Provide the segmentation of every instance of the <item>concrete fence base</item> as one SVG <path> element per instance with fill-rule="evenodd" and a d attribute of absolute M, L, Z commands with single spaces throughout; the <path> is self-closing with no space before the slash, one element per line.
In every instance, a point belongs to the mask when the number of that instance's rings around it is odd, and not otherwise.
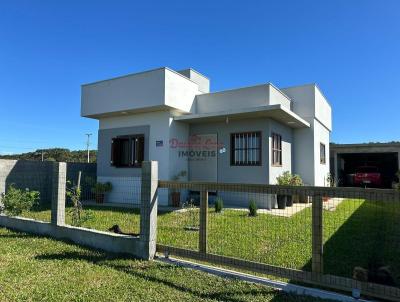
<path fill-rule="evenodd" d="M 66 239 L 78 244 L 109 252 L 129 254 L 138 258 L 148 260 L 153 259 L 156 251 L 157 216 L 158 200 L 157 196 L 158 178 L 158 163 L 153 161 L 142 163 L 142 173 L 140 209 L 141 216 L 140 221 L 140 236 L 136 237 L 116 234 L 89 229 L 65 225 L 66 183 L 66 163 L 51 163 L 52 171 L 52 181 L 51 190 L 52 194 L 51 203 L 51 223 L 38 221 L 31 219 L 19 217 L 9 217 L 0 213 L 0 227 L 4 227 L 15 230 L 40 235 L 47 236 L 58 239 Z"/>
<path fill-rule="evenodd" d="M 63 226 L 58 226 L 47 222 L 43 222 L 27 218 L 17 217 L 11 217 L 0 214 L 0 226 L 13 230 L 44 236 L 48 236 L 57 239 L 68 240 L 77 244 L 92 248 L 114 253 L 119 253 L 128 254 L 141 259 L 148 257 L 148 253 L 143 245 L 145 244 L 136 237 L 116 234 L 67 225 Z"/>

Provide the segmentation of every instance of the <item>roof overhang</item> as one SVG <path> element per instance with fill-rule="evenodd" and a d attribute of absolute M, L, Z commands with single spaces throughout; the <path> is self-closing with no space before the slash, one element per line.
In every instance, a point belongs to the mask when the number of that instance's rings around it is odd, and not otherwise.
<path fill-rule="evenodd" d="M 277 121 L 282 123 L 292 128 L 306 128 L 311 127 L 309 123 L 287 108 L 279 104 L 274 105 L 260 106 L 259 107 L 238 109 L 225 111 L 197 114 L 190 114 L 178 116 L 174 117 L 174 120 L 189 123 L 196 123 L 215 122 L 226 121 L 226 117 L 230 120 L 235 120 L 253 118 L 264 118 L 262 117 L 270 118 Z"/>

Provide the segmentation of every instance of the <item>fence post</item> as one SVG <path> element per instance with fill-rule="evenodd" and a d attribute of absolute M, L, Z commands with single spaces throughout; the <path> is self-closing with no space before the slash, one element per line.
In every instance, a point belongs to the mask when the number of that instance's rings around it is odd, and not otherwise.
<path fill-rule="evenodd" d="M 52 194 L 51 205 L 51 223 L 54 225 L 61 226 L 65 224 L 65 214 L 66 192 L 66 172 L 67 170 L 65 162 L 54 162 L 52 169 L 52 186 L 51 190 Z"/>
<path fill-rule="evenodd" d="M 156 251 L 157 218 L 158 198 L 157 194 L 158 182 L 158 161 L 144 161 L 142 164 L 141 187 L 141 196 L 140 219 L 140 240 L 142 244 L 142 258 L 148 260 L 153 259 Z"/>
<path fill-rule="evenodd" d="M 200 192 L 200 216 L 199 237 L 199 251 L 202 253 L 207 253 L 207 238 L 208 216 L 208 191 L 204 189 L 203 188 Z"/>
<path fill-rule="evenodd" d="M 313 196 L 312 207 L 312 272 L 318 275 L 323 274 L 323 199 L 321 194 L 318 193 Z"/>

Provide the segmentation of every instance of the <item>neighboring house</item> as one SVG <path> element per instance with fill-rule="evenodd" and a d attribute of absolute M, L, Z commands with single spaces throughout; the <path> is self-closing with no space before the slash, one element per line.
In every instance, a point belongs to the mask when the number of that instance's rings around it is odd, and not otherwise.
<path fill-rule="evenodd" d="M 155 160 L 159 162 L 159 178 L 164 180 L 173 179 L 182 171 L 188 172 L 181 180 L 241 183 L 275 184 L 277 176 L 286 171 L 300 174 L 304 182 L 309 185 L 324 186 L 329 172 L 329 146 L 331 127 L 331 107 L 317 85 L 311 84 L 279 89 L 270 83 L 210 93 L 210 80 L 193 69 L 182 70 L 177 72 L 168 68 L 152 70 L 83 85 L 82 94 L 81 115 L 99 120 L 97 173 L 99 181 L 109 181 L 115 186 L 110 201 L 120 202 L 117 192 L 125 187 L 140 183 L 140 164 L 142 160 Z M 270 208 L 273 201 L 258 201 L 261 207 Z M 165 191 L 161 197 L 161 203 L 166 203 L 168 199 Z M 235 201 L 231 198 L 233 203 L 244 203 L 240 198 Z"/>

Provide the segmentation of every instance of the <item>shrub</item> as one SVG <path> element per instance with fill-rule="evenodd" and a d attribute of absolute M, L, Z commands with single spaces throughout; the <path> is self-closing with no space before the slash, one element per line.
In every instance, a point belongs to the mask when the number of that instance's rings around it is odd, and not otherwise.
<path fill-rule="evenodd" d="M 300 176 L 296 174 L 292 174 L 288 171 L 286 171 L 281 175 L 276 178 L 277 182 L 278 185 L 285 186 L 302 186 L 303 184 L 303 182 Z"/>
<path fill-rule="evenodd" d="M 103 194 L 112 190 L 112 184 L 109 182 L 103 183 L 97 182 L 92 188 L 92 193 L 97 194 Z"/>
<path fill-rule="evenodd" d="M 253 217 L 257 216 L 257 212 L 258 208 L 256 202 L 254 200 L 250 200 L 249 207 L 249 216 Z"/>
<path fill-rule="evenodd" d="M 302 186 L 303 184 L 303 182 L 301 178 L 298 174 L 294 174 L 293 176 L 292 174 L 291 185 L 294 186 Z"/>
<path fill-rule="evenodd" d="M 223 201 L 221 197 L 217 197 L 216 201 L 215 202 L 215 212 L 218 213 L 222 212 L 223 206 Z"/>
<path fill-rule="evenodd" d="M 40 193 L 37 191 L 30 191 L 28 188 L 24 190 L 18 189 L 13 186 L 15 185 L 10 185 L 8 188 L 7 193 L 3 193 L 0 200 L 2 205 L 2 210 L 8 215 L 12 216 L 16 216 L 20 215 L 24 211 L 28 211 L 32 209 L 32 207 L 36 205 L 40 198 Z"/>
<path fill-rule="evenodd" d="M 291 185 L 291 181 L 292 177 L 291 173 L 288 171 L 286 171 L 281 175 L 276 178 L 277 182 L 277 184 L 282 186 L 285 185 L 287 186 Z"/>

